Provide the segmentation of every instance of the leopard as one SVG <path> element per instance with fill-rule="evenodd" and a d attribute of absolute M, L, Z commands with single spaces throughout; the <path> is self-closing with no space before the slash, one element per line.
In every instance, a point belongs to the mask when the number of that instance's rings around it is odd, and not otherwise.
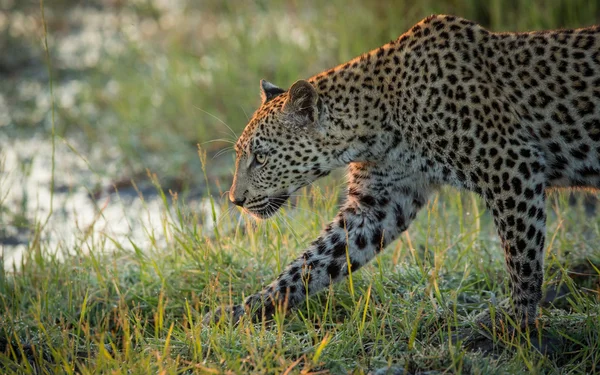
<path fill-rule="evenodd" d="M 221 307 L 206 315 L 204 322 L 218 321 L 228 315 L 236 322 L 248 314 L 252 320 L 271 319 L 277 310 L 290 311 L 307 298 L 363 267 L 405 231 L 433 194 L 445 185 L 478 195 L 491 215 L 500 240 L 508 273 L 507 298 L 497 306 L 503 313 L 491 314 L 491 307 L 478 315 L 476 321 L 483 325 L 495 325 L 500 316 L 524 328 L 537 322 L 544 278 L 547 194 L 556 189 L 600 189 L 600 27 L 524 32 L 492 32 L 475 22 L 453 15 L 432 15 L 420 21 L 397 39 L 341 65 L 294 83 L 286 90 L 262 79 L 260 83 L 261 103 L 235 144 L 236 159 L 234 177 L 229 196 L 231 202 L 258 219 L 270 219 L 293 193 L 337 169 L 347 168 L 347 191 L 338 213 L 313 242 L 271 283 L 236 306 Z"/>

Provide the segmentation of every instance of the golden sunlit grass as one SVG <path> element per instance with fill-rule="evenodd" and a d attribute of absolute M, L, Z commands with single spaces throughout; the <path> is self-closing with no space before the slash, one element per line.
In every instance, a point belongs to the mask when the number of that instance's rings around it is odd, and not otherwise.
<path fill-rule="evenodd" d="M 21 270 L 0 276 L 0 308 L 3 313 L 0 331 L 0 364 L 9 372 L 40 373 L 162 373 L 282 373 L 291 368 L 292 373 L 322 371 L 363 373 L 392 365 L 410 370 L 479 373 L 561 372 L 566 373 L 589 373 L 597 370 L 598 346 L 597 320 L 600 307 L 597 289 L 598 271 L 580 265 L 599 260 L 595 251 L 600 230 L 598 218 L 584 223 L 580 216 L 581 208 L 568 210 L 563 198 L 557 196 L 556 205 L 565 211 L 560 216 L 550 215 L 547 289 L 561 285 L 571 294 L 541 312 L 542 335 L 552 337 L 556 346 L 550 355 L 539 354 L 536 335 L 519 337 L 501 336 L 492 355 L 465 349 L 453 339 L 471 316 L 507 295 L 502 255 L 490 218 L 476 198 L 444 190 L 421 213 L 412 227 L 381 256 L 347 281 L 305 301 L 298 311 L 276 316 L 273 322 L 254 324 L 244 319 L 237 327 L 230 324 L 202 325 L 204 313 L 221 305 L 238 302 L 270 281 L 316 235 L 328 217 L 333 217 L 338 200 L 329 180 L 316 192 L 308 188 L 296 202 L 297 210 L 285 205 L 282 216 L 256 225 L 248 218 L 239 223 L 235 214 L 221 219 L 218 233 L 206 237 L 199 235 L 199 219 L 182 201 L 165 208 L 164 233 L 153 233 L 168 238 L 166 249 L 141 249 L 133 242 L 133 249 L 104 254 L 102 244 L 96 244 L 88 254 L 76 254 L 59 261 L 52 256 L 52 250 L 40 245 L 41 257 L 31 253 L 23 262 Z M 317 204 L 308 198 L 319 194 L 325 198 Z M 567 272 L 570 267 L 584 276 Z M 286 226 L 293 222 L 293 232 Z"/>

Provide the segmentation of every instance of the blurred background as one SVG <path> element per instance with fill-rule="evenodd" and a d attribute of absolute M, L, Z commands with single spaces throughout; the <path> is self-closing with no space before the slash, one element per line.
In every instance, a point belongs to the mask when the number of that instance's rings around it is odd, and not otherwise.
<path fill-rule="evenodd" d="M 297 79 L 308 77 L 397 38 L 412 25 L 432 13 L 455 14 L 477 22 L 494 31 L 516 31 L 582 27 L 600 23 L 600 1 L 592 0 L 468 0 L 370 1 L 336 0 L 325 1 L 117 0 L 48 0 L 43 3 L 44 19 L 39 2 L 27 0 L 0 0 L 0 245 L 6 265 L 18 263 L 18 249 L 26 249 L 35 227 L 53 213 L 46 237 L 67 247 L 74 231 L 80 236 L 99 231 L 129 238 L 152 227 L 153 215 L 161 215 L 156 184 L 186 200 L 193 210 L 203 211 L 207 187 L 215 196 L 228 189 L 234 157 L 233 152 L 219 152 L 232 144 L 259 103 L 258 81 L 263 78 L 286 88 Z M 207 155 L 205 179 L 198 154 L 198 144 Z"/>

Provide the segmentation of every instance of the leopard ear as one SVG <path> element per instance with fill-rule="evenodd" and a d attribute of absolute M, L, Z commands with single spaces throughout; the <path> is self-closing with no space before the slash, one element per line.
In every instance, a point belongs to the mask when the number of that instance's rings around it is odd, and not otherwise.
<path fill-rule="evenodd" d="M 263 104 L 269 101 L 275 97 L 285 92 L 286 91 L 265 80 L 261 80 L 260 83 L 261 96 L 262 102 Z"/>
<path fill-rule="evenodd" d="M 313 123 L 317 120 L 318 111 L 317 104 L 319 100 L 318 94 L 312 84 L 305 80 L 299 80 L 294 83 L 289 90 L 288 97 L 283 107 L 283 111 L 288 114 L 303 118 L 303 122 Z"/>

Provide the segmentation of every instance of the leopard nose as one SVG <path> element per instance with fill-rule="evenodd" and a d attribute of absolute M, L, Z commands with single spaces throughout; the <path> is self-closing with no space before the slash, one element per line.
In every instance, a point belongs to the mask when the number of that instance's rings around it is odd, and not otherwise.
<path fill-rule="evenodd" d="M 242 207 L 246 200 L 246 198 L 245 197 L 241 198 L 236 198 L 230 197 L 231 202 L 236 205 Z"/>

